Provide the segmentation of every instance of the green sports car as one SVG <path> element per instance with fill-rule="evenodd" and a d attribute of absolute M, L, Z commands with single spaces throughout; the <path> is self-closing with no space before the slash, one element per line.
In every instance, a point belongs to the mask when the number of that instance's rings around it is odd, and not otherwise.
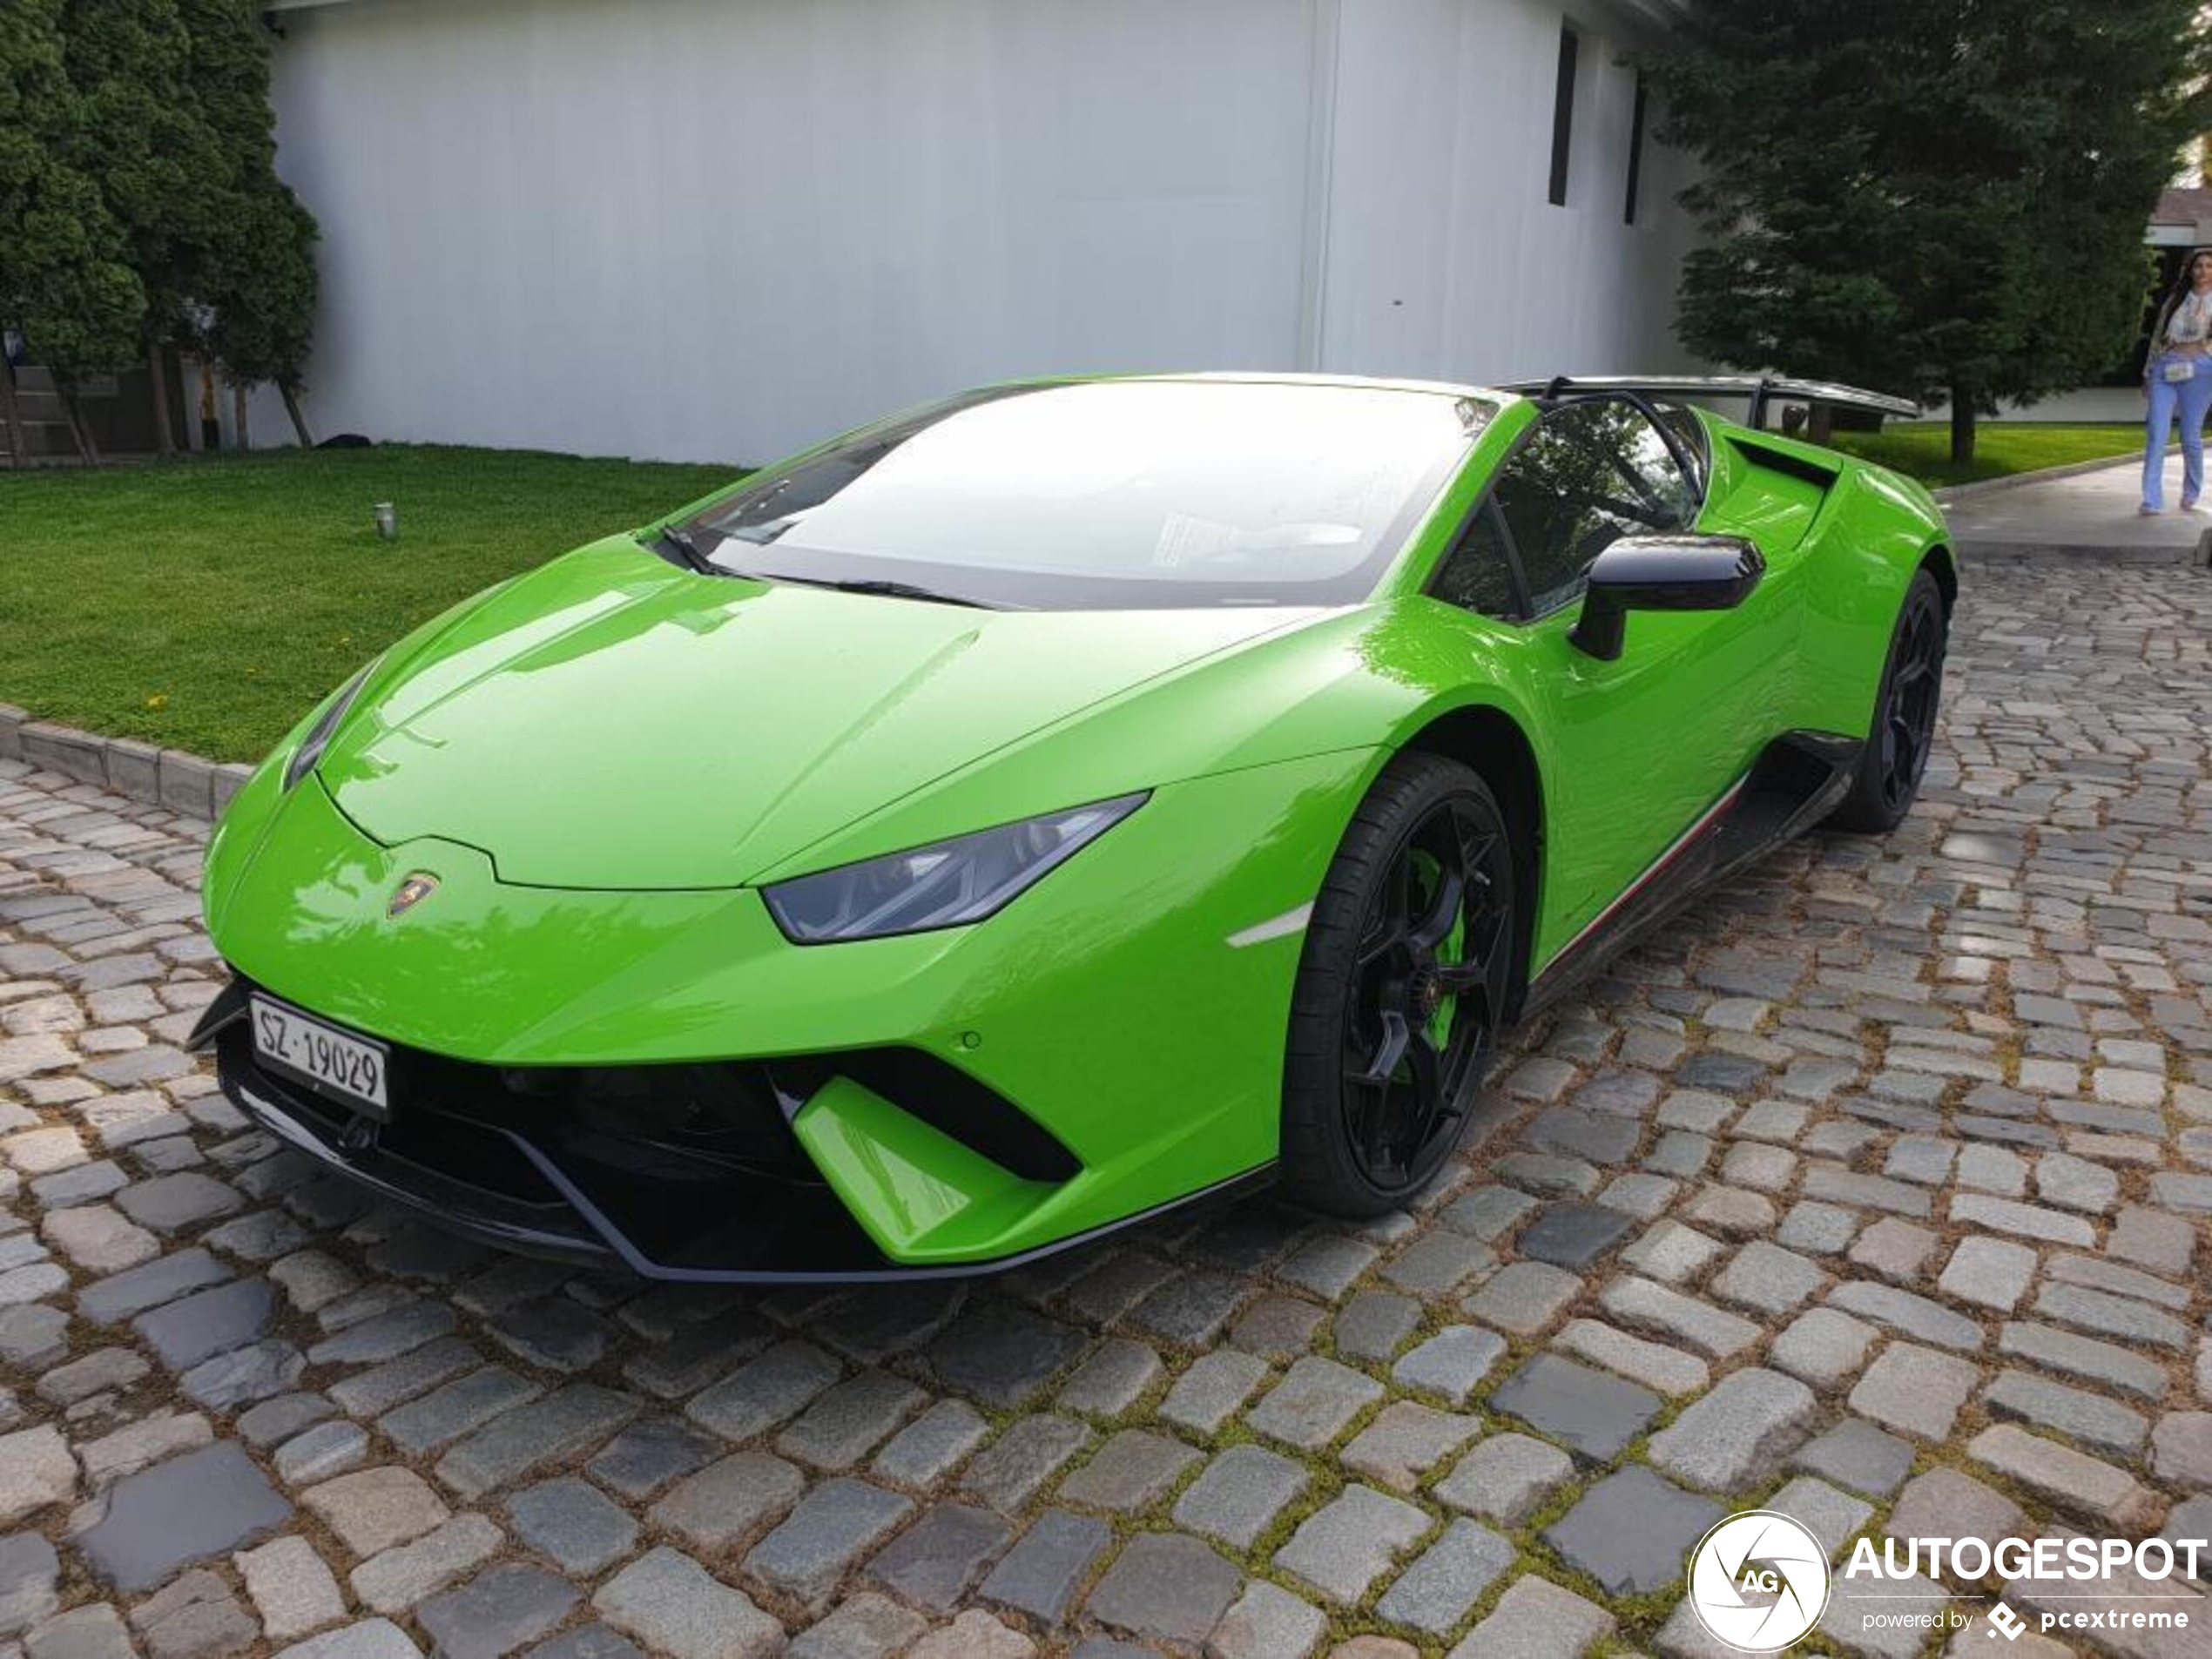
<path fill-rule="evenodd" d="M 199 1027 L 233 1101 L 309 1157 L 479 1238 L 666 1278 L 777 1281 L 944 1275 L 1004 1266 L 1201 1197 L 1269 1181 L 1328 1211 L 1370 1216 L 1413 1199 L 1460 1144 L 1497 1037 L 1703 883 L 1812 824 L 1882 831 L 1909 810 L 1931 748 L 1957 571 L 1931 497 L 1897 475 L 1676 401 L 1678 386 L 1560 381 L 1514 390 L 1318 377 L 1185 375 L 1001 385 L 899 416 L 765 469 L 651 527 L 597 542 L 469 600 L 391 647 L 307 718 L 231 803 L 207 852 L 206 920 L 235 978 Z"/>

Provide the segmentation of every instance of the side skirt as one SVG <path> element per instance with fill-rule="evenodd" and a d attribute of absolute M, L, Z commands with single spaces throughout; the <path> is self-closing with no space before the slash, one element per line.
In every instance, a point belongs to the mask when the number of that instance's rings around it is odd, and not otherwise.
<path fill-rule="evenodd" d="M 1811 731 L 1794 731 L 1770 742 L 1752 766 L 1625 891 L 1558 953 L 1528 987 L 1517 1015 L 1523 1020 L 1547 1008 L 1670 916 L 1700 890 L 1720 881 L 1824 819 L 1847 792 L 1864 745 L 1862 739 Z"/>

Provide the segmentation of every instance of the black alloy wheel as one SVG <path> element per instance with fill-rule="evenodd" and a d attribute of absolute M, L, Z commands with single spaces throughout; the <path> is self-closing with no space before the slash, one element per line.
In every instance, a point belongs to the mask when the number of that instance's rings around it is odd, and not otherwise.
<path fill-rule="evenodd" d="M 1877 699 L 1872 724 L 1849 792 L 1831 818 L 1835 826 L 1850 830 L 1886 832 L 1905 818 L 1917 797 L 1934 743 L 1947 642 L 1948 618 L 1942 594 L 1932 576 L 1925 568 L 1915 575 L 1901 607 Z"/>
<path fill-rule="evenodd" d="M 1902 621 L 1880 721 L 1881 786 L 1885 805 L 1901 815 L 1917 792 L 1932 745 L 1944 657 L 1944 629 L 1939 597 L 1917 590 L 1912 595 Z"/>
<path fill-rule="evenodd" d="M 1321 1208 L 1357 1216 L 1379 1213 L 1413 1197 L 1434 1177 L 1460 1142 L 1507 1008 L 1516 942 L 1514 868 L 1507 818 L 1482 779 L 1470 769 L 1437 757 L 1409 754 L 1392 763 L 1354 818 L 1314 909 L 1294 1003 L 1284 1128 L 1283 1177 L 1295 1195 Z"/>

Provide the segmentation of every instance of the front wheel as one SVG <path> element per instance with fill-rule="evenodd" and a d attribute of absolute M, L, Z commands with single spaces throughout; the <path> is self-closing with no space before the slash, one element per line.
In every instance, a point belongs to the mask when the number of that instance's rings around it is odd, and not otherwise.
<path fill-rule="evenodd" d="M 1355 813 L 1314 905 L 1293 996 L 1282 1124 L 1281 1179 L 1291 1197 L 1333 1214 L 1370 1217 L 1403 1204 L 1429 1183 L 1460 1143 L 1506 1007 L 1516 935 L 1513 865 L 1506 819 L 1492 790 L 1473 769 L 1440 757 L 1406 753 L 1387 765 Z"/>
<path fill-rule="evenodd" d="M 1878 695 L 1872 725 L 1848 794 L 1831 815 L 1831 823 L 1840 829 L 1878 833 L 1891 830 L 1905 817 L 1916 798 L 1933 742 L 1947 643 L 1947 622 L 1941 592 L 1932 576 L 1925 568 L 1915 574 L 1902 606 Z"/>

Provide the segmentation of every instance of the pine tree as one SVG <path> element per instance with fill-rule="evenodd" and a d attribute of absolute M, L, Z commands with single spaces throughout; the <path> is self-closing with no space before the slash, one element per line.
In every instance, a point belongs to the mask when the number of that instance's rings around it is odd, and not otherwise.
<path fill-rule="evenodd" d="M 273 175 L 236 199 L 228 233 L 220 245 L 211 273 L 206 347 L 230 383 L 239 388 L 271 381 L 278 387 L 303 448 L 314 442 L 300 402 L 304 366 L 310 349 L 318 287 L 312 248 L 319 234 L 314 219 Z"/>
<path fill-rule="evenodd" d="M 123 368 L 135 359 L 146 304 L 144 290 L 130 265 L 125 240 L 93 179 L 70 163 L 85 146 L 85 111 L 64 69 L 61 0 L 0 0 L 0 324 L 12 324 L 56 379 L 80 451 L 88 461 L 96 457 L 91 436 L 78 415 L 74 388 L 83 375 Z M 10 371 L 0 363 L 0 417 L 5 420 L 10 452 L 19 462 L 26 449 Z"/>
<path fill-rule="evenodd" d="M 213 233 L 199 298 L 204 306 L 202 344 L 235 388 L 272 381 L 278 386 L 303 448 L 314 442 L 299 400 L 310 343 L 318 289 L 313 248 L 319 234 L 315 221 L 275 173 L 274 121 L 270 102 L 266 37 L 252 0 L 177 0 L 189 43 L 189 73 L 204 118 L 228 162 L 224 212 Z"/>
<path fill-rule="evenodd" d="M 2152 273 L 2142 231 L 2159 192 L 2212 111 L 2204 78 L 2212 53 L 2195 0 L 1698 0 L 1677 46 L 1641 64 L 1669 111 L 1658 135 L 1697 154 L 1705 174 L 1683 197 L 1710 238 L 1685 260 L 1678 334 L 1691 350 L 1720 361 L 1835 379 L 1952 404 L 1953 459 L 1972 458 L 1976 414 L 1993 413 L 2000 399 L 2034 399 L 2096 377 L 2124 357 Z"/>
<path fill-rule="evenodd" d="M 108 209 L 120 226 L 146 301 L 140 329 L 139 354 L 154 371 L 156 435 L 163 455 L 174 452 L 161 361 L 164 350 L 196 333 L 194 302 L 226 212 L 234 171 L 204 114 L 191 79 L 191 45 L 177 0 L 64 0 L 64 63 L 81 104 L 83 118 L 65 158 L 96 182 Z"/>

